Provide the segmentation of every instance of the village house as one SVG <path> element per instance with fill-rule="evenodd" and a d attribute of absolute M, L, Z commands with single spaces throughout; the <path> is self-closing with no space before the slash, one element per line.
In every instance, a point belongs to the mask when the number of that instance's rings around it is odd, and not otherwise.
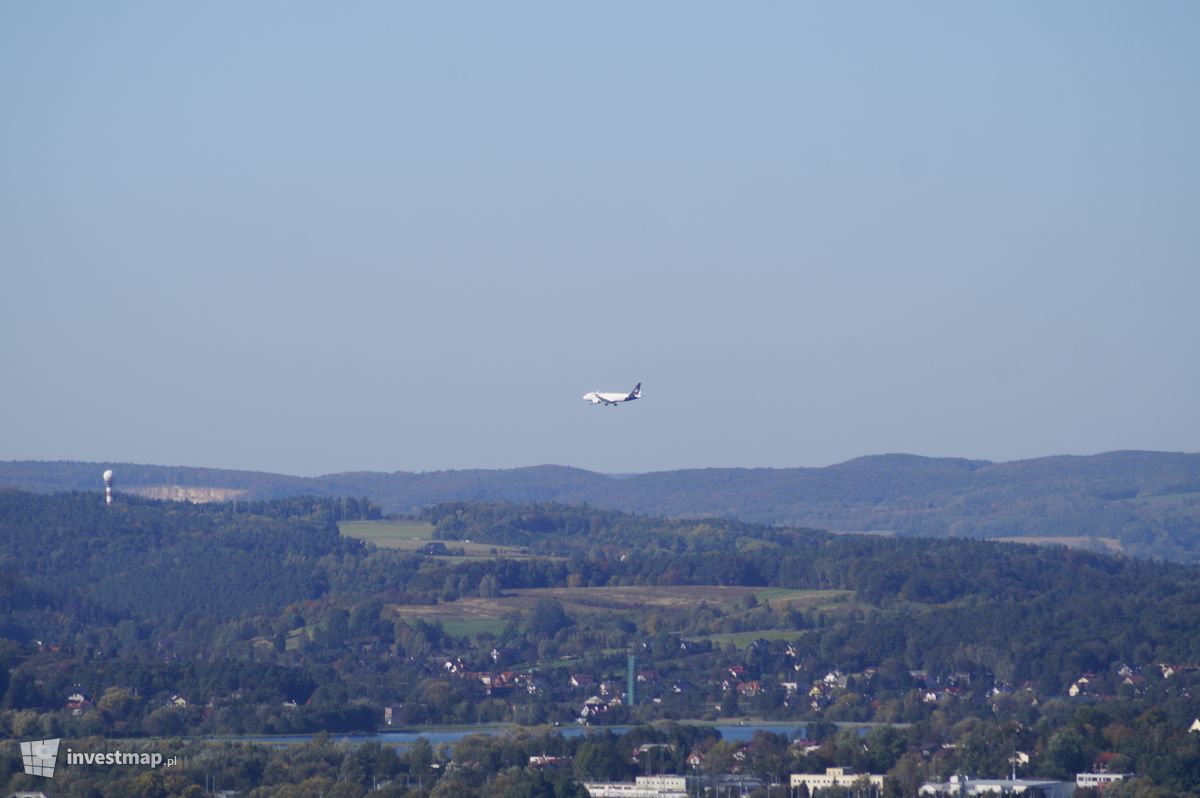
<path fill-rule="evenodd" d="M 827 688 L 845 690 L 848 685 L 848 677 L 838 670 L 834 670 L 826 674 L 821 681 Z"/>
<path fill-rule="evenodd" d="M 552 755 L 530 755 L 528 763 L 529 767 L 538 768 L 548 768 L 564 766 L 570 763 L 572 757 L 566 756 L 553 756 Z"/>
<path fill-rule="evenodd" d="M 1090 695 L 1094 694 L 1092 683 L 1095 678 L 1094 674 L 1085 673 L 1076 680 L 1068 689 L 1068 695 L 1072 697 L 1077 697 L 1083 695 Z"/>
<path fill-rule="evenodd" d="M 92 702 L 81 692 L 75 692 L 68 696 L 65 703 L 65 707 L 70 710 L 73 716 L 79 716 L 91 706 Z"/>
<path fill-rule="evenodd" d="M 1135 694 L 1140 694 L 1144 692 L 1146 685 L 1146 678 L 1140 674 L 1132 673 L 1124 677 L 1122 684 L 1133 689 Z"/>
<path fill-rule="evenodd" d="M 737 682 L 736 689 L 738 694 L 744 697 L 752 697 L 758 695 L 761 691 L 761 683 L 757 680 L 742 682 Z"/>
<path fill-rule="evenodd" d="M 593 696 L 586 700 L 581 710 L 577 719 L 578 723 L 586 725 L 604 722 L 608 717 L 610 706 L 597 696 Z"/>

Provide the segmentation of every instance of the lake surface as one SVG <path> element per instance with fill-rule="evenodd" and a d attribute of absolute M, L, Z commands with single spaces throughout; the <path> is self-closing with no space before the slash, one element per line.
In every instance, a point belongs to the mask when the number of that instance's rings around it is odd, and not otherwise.
<path fill-rule="evenodd" d="M 330 736 L 334 741 L 355 744 L 378 742 L 384 745 L 405 746 L 413 744 L 421 737 L 433 745 L 453 744 L 470 735 L 497 735 L 520 731 L 557 733 L 567 738 L 577 737 L 585 734 L 611 732 L 621 735 L 637 727 L 628 725 L 600 726 L 523 727 L 512 725 L 483 725 L 478 726 L 442 728 L 434 727 L 381 732 L 373 735 L 358 734 Z M 757 723 L 753 724 L 714 724 L 709 727 L 716 729 L 725 741 L 742 742 L 750 740 L 755 731 L 766 731 L 793 736 L 796 730 L 804 727 L 804 723 Z M 309 743 L 315 735 L 310 734 L 269 736 L 265 735 L 223 736 L 207 738 L 215 741 L 248 742 L 277 745 L 292 745 Z"/>

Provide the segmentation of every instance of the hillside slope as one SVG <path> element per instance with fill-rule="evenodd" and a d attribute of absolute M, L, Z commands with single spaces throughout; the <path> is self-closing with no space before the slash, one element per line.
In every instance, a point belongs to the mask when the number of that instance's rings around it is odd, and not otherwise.
<path fill-rule="evenodd" d="M 1137 556 L 1200 561 L 1200 454 L 1125 451 L 1089 456 L 1061 456 L 1003 463 L 897 454 L 865 457 L 823 468 L 761 469 L 694 469 L 614 477 L 562 466 L 413 473 L 350 472 L 311 478 L 231 470 L 115 464 L 119 490 L 167 486 L 237 489 L 248 498 L 274 498 L 305 493 L 332 496 L 366 496 L 390 512 L 411 512 L 442 501 L 560 501 L 640 513 L 684 517 L 718 516 L 768 524 L 818 527 L 838 531 L 884 531 L 901 535 L 1072 539 L 1083 546 L 1117 548 Z M 107 464 L 64 462 L 1 462 L 0 485 L 42 492 L 99 489 L 99 474 Z"/>

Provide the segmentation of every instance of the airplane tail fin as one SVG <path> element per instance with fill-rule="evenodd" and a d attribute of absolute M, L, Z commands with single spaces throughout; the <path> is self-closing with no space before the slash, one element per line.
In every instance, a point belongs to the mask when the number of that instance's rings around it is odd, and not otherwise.
<path fill-rule="evenodd" d="M 641 384 L 639 381 L 631 392 L 627 398 L 630 399 L 635 399 L 640 398 L 641 388 Z"/>

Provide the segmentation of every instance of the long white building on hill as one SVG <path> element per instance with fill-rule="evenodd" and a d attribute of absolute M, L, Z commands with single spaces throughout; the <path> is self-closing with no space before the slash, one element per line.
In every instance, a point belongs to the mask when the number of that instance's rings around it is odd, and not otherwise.
<path fill-rule="evenodd" d="M 885 776 L 876 774 L 861 774 L 849 767 L 829 767 L 824 774 L 790 774 L 790 789 L 796 790 L 805 785 L 810 793 L 816 789 L 826 789 L 834 787 L 849 787 L 864 781 L 874 788 L 882 789 Z"/>
<path fill-rule="evenodd" d="M 591 798 L 688 798 L 689 786 L 695 792 L 696 779 L 688 776 L 660 775 L 658 776 L 638 776 L 634 782 L 582 782 Z"/>
<path fill-rule="evenodd" d="M 937 798 L 966 798 L 976 796 L 1022 795 L 1036 789 L 1045 798 L 1072 798 L 1076 789 L 1076 783 L 1042 779 L 976 779 L 955 775 L 947 782 L 937 783 L 928 781 L 919 788 L 919 795 Z"/>

